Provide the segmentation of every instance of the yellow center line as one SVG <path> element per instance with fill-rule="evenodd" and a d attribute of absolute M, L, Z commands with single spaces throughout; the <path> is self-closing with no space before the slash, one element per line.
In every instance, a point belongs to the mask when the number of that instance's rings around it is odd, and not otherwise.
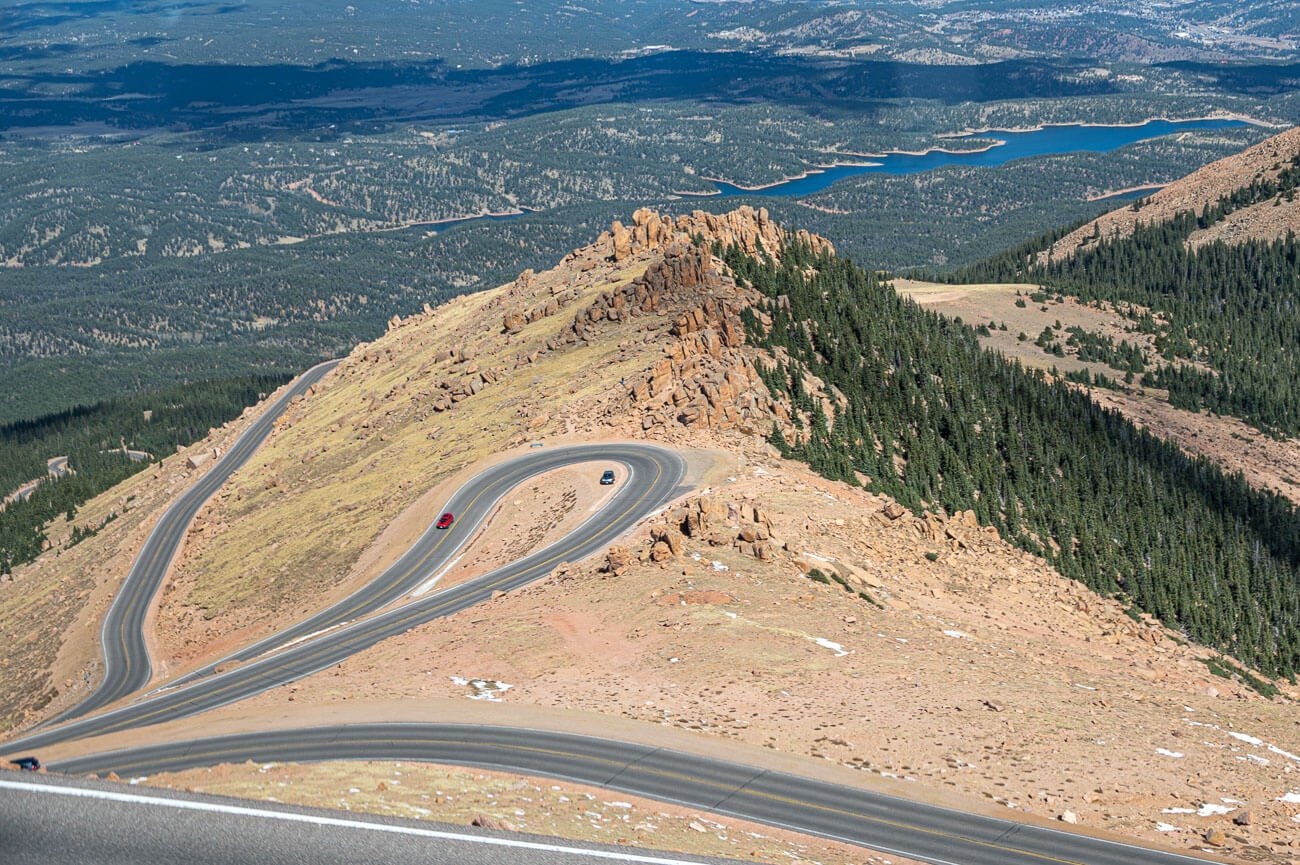
<path fill-rule="evenodd" d="M 484 590 L 492 590 L 501 585 L 537 571 L 552 563 L 562 559 L 576 547 L 597 537 L 637 508 L 651 493 L 663 475 L 663 466 L 656 460 L 656 473 L 646 490 L 631 503 L 625 510 L 599 528 L 587 533 L 583 539 L 572 543 L 565 549 L 521 572 L 505 575 L 483 586 Z M 382 629 L 392 625 L 412 627 L 438 617 L 442 611 L 461 603 L 463 599 L 451 598 L 429 608 L 415 610 L 410 614 L 385 622 L 377 619 L 361 625 L 353 638 L 366 637 L 378 627 Z M 164 706 L 132 719 L 124 719 L 124 726 L 110 727 L 100 732 L 109 732 L 141 725 L 153 718 L 178 708 L 192 705 L 201 700 L 219 696 L 242 685 L 241 681 L 235 680 L 218 686 L 205 694 L 200 694 L 185 700 L 175 707 Z M 330 647 L 326 641 L 314 654 L 308 654 L 300 660 L 318 660 L 322 651 Z"/>
<path fill-rule="evenodd" d="M 794 797 L 757 790 L 745 790 L 733 783 L 716 781 L 685 773 L 636 765 L 625 760 L 600 757 L 566 750 L 529 745 L 430 738 L 375 738 L 348 741 L 340 744 L 354 746 L 396 745 L 401 746 L 444 746 L 463 749 L 475 747 L 538 754 L 611 767 L 721 791 L 731 796 L 745 796 L 846 817 L 882 826 L 970 844 L 1062 865 L 1087 865 L 1077 860 L 1063 858 L 905 822 L 871 815 L 858 811 L 815 803 Z M 226 749 L 186 752 L 184 760 L 214 758 L 218 763 L 242 755 Z M 129 765 L 114 767 L 114 771 L 134 768 Z M 523 774 L 529 774 L 529 769 L 515 767 Z M 870 839 L 863 839 L 863 846 L 870 846 Z M 437 757 L 428 757 L 428 762 L 438 762 Z M 749 771 L 753 767 L 739 767 Z"/>

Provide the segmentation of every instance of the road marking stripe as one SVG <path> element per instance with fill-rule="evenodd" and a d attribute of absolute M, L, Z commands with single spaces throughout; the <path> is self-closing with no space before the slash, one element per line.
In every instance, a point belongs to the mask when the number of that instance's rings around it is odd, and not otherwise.
<path fill-rule="evenodd" d="M 588 531 L 583 539 L 575 541 L 571 535 L 556 543 L 568 542 L 565 549 L 512 575 L 507 575 L 478 587 L 473 582 L 462 584 L 491 591 L 505 583 L 530 575 L 526 584 L 540 577 L 536 572 L 549 570 L 546 566 L 563 559 L 575 548 L 596 539 L 632 512 L 652 493 L 664 474 L 664 465 L 660 459 L 654 459 L 655 475 L 646 488 L 625 510 L 594 531 Z M 418 609 L 407 615 L 386 620 L 381 616 L 366 620 L 353 626 L 357 631 L 350 639 L 367 638 L 376 626 L 402 624 L 404 631 L 443 616 L 443 611 L 461 602 L 455 597 L 426 609 Z M 171 707 L 164 706 L 132 719 L 125 719 L 122 723 L 102 725 L 97 734 L 110 733 L 143 725 L 154 718 L 183 707 L 192 706 L 205 699 L 205 695 L 201 693 Z M 277 656 L 265 655 L 250 660 L 236 669 L 213 677 L 206 677 L 169 694 L 181 697 L 189 689 L 199 687 L 201 683 L 218 682 L 223 676 L 235 674 L 239 671 L 246 671 L 255 665 L 268 663 Z M 239 688 L 242 682 L 237 678 L 212 688 L 206 693 L 206 700 Z M 107 721 L 115 714 L 136 707 L 142 707 L 167 695 L 161 694 L 156 698 L 144 700 L 98 716 L 102 720 Z M 299 659 L 303 663 L 318 660 L 330 646 L 326 643 L 312 652 Z M 265 691 L 318 671 L 318 669 L 299 674 L 263 688 L 255 693 Z M 416 605 L 418 601 L 394 608 L 390 613 L 394 614 Z M 272 677 L 282 669 L 273 666 L 265 672 L 265 677 Z M 564 464 L 573 465 L 596 460 L 599 456 Z M 352 652 L 343 659 L 329 662 L 325 667 L 340 662 L 356 652 Z M 217 708 L 230 702 L 226 701 L 207 708 Z M 440 596 L 434 594 L 427 599 L 431 601 Z M 574 531 L 582 531 L 585 524 Z M 482 495 L 482 490 L 475 499 Z"/>
<path fill-rule="evenodd" d="M 41 793 L 188 810 L 309 824 L 335 828 L 356 829 L 502 847 L 564 854 L 598 859 L 640 863 L 647 865 L 701 865 L 697 860 L 674 859 L 640 854 L 586 849 L 562 845 L 505 838 L 474 835 L 445 831 L 287 812 L 266 809 L 82 788 L 0 780 L 0 789 L 10 789 L 33 793 Z"/>
<path fill-rule="evenodd" d="M 635 772 L 728 792 L 727 798 L 745 796 L 847 817 L 896 829 L 965 843 L 1062 865 L 1086 865 L 1078 861 L 1039 853 L 1022 848 L 999 844 L 941 830 L 931 829 L 900 821 L 869 815 L 861 812 L 809 802 L 789 796 L 749 789 L 741 790 L 733 783 L 714 781 L 675 771 L 628 764 L 625 759 L 613 759 L 553 748 L 485 741 L 468 741 L 460 739 L 375 738 L 339 742 L 337 746 L 410 745 L 434 745 L 483 748 L 532 753 L 623 768 Z M 239 760 L 242 755 L 220 749 L 186 752 L 184 759 L 226 758 L 227 763 Z M 881 849 L 869 840 L 850 840 L 851 844 L 872 849 Z M 399 759 L 438 763 L 445 759 L 430 757 L 425 760 L 404 756 Z M 738 812 L 732 812 L 743 819 L 769 823 L 761 817 L 746 816 Z M 378 756 L 342 759 L 386 760 L 399 758 Z M 542 770 L 516 769 L 521 774 L 547 774 Z M 918 856 L 916 852 L 894 851 L 895 855 Z M 134 768 L 128 766 L 114 767 L 123 771 Z M 652 798 L 658 798 L 652 793 L 637 793 Z M 312 760 L 297 761 L 289 760 L 285 762 L 316 762 Z M 456 764 L 453 756 L 444 760 Z M 810 832 L 805 828 L 798 831 Z"/>

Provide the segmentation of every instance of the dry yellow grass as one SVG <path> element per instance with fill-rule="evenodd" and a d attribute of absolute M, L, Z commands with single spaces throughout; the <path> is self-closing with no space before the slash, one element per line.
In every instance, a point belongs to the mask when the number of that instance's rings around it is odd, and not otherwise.
<path fill-rule="evenodd" d="M 644 368 L 655 346 L 604 341 L 541 354 L 534 363 L 516 368 L 519 358 L 539 350 L 601 292 L 620 286 L 644 272 L 648 258 L 626 266 L 592 271 L 575 300 L 557 314 L 539 319 L 506 341 L 500 335 L 502 310 L 511 302 L 511 285 L 456 300 L 426 315 L 412 317 L 370 344 L 362 345 L 304 402 L 290 409 L 262 449 L 233 477 L 196 532 L 159 611 L 157 637 L 170 671 L 267 633 L 348 593 L 396 558 L 404 548 L 371 549 L 387 527 L 407 512 L 428 492 L 466 468 L 522 442 L 521 429 L 536 437 L 572 432 L 555 420 L 554 409 L 570 401 L 598 399 L 610 381 Z M 445 412 L 432 411 L 440 380 L 457 380 L 472 370 L 496 370 L 500 378 Z M 566 275 L 534 277 L 527 291 L 543 296 Z M 471 352 L 465 363 L 443 357 L 450 346 Z"/>

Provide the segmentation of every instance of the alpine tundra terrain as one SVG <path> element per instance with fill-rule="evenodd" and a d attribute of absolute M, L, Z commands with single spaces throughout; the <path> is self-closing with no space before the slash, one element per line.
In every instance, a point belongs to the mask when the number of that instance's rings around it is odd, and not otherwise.
<path fill-rule="evenodd" d="M 334 724 L 455 722 L 584 734 L 779 771 L 989 816 L 1232 861 L 1300 862 L 1300 688 L 1300 524 L 1290 503 L 1159 437 L 1141 432 L 1060 371 L 1032 372 L 981 347 L 982 332 L 904 301 L 880 275 L 838 257 L 827 239 L 777 226 L 765 211 L 744 207 L 724 214 L 636 212 L 551 268 L 402 317 L 289 402 L 265 441 L 199 512 L 143 623 L 150 683 L 98 715 L 79 710 L 119 651 L 100 649 L 101 624 L 131 562 L 165 508 L 209 467 L 193 456 L 228 450 L 262 406 L 55 522 L 52 548 L 0 586 L 5 750 L 147 784 L 766 861 L 907 862 L 906 851 L 815 840 L 737 819 L 577 784 L 409 761 L 297 765 L 182 745 L 178 771 L 131 771 L 143 763 L 105 752 L 244 733 L 264 735 Z M 412 577 L 385 610 L 368 608 L 292 640 L 276 634 L 385 580 L 430 533 L 429 524 L 477 477 L 577 445 L 598 456 L 524 479 L 495 501 L 435 570 Z M 545 556 L 545 548 L 599 529 L 636 478 L 618 448 L 653 446 L 655 472 L 680 472 L 662 504 L 593 555 Z M 541 549 L 533 575 L 433 617 L 440 604 Z M 1195 352 L 1198 342 L 1142 362 L 1219 377 L 1228 358 Z M 1292 448 L 1285 412 L 1259 409 L 1242 426 Z M 983 266 L 1015 279 L 1033 256 L 1026 251 Z M 1154 306 L 1119 297 L 1105 307 L 1113 320 Z M 74 546 L 70 533 L 112 511 L 119 516 Z M 236 650 L 261 640 L 277 653 L 244 659 Z M 290 668 L 321 646 L 348 649 Z M 1191 309 L 1155 321 L 1203 323 Z M 617 474 L 613 490 L 596 482 L 606 467 Z M 1267 192 L 1244 173 L 1235 188 Z M 1027 856 L 1009 835 L 1003 856 Z"/>

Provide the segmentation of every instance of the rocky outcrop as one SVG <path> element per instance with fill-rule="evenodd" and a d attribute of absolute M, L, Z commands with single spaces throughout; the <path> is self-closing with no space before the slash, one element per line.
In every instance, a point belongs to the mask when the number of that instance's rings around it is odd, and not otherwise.
<path fill-rule="evenodd" d="M 737 245 L 748 254 L 759 255 L 765 252 L 778 258 L 792 238 L 819 251 L 834 253 L 833 245 L 826 239 L 802 230 L 791 235 L 771 220 L 766 208 L 755 209 L 747 205 L 726 213 L 716 214 L 699 210 L 674 218 L 661 215 L 647 208 L 638 209 L 632 216 L 632 225 L 628 228 L 616 220 L 597 240 L 595 247 L 608 261 L 622 262 L 643 251 L 659 249 L 676 240 L 702 238 L 708 245 L 717 240 L 724 246 Z"/>

